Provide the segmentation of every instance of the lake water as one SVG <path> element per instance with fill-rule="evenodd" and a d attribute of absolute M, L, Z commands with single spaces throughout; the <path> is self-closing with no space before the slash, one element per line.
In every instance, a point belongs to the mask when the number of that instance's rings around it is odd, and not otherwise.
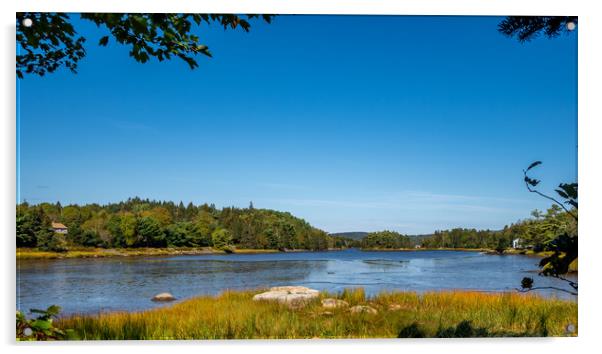
<path fill-rule="evenodd" d="M 515 255 L 488 255 L 475 252 L 451 251 L 368 252 L 351 249 L 346 251 L 261 254 L 247 255 L 212 255 L 157 257 L 122 257 L 97 259 L 19 260 L 17 264 L 17 309 L 28 312 L 30 308 L 45 308 L 53 303 L 62 306 L 64 314 L 122 310 L 141 310 L 163 305 L 150 301 L 151 297 L 160 292 L 169 292 L 179 299 L 206 294 L 217 294 L 226 289 L 249 289 L 285 285 L 300 285 L 333 292 L 341 291 L 345 288 L 363 287 L 370 296 L 386 290 L 428 291 L 450 289 L 469 289 L 487 291 L 513 291 L 525 276 L 533 277 L 537 286 L 554 286 L 568 289 L 563 281 L 537 276 L 538 258 Z M 548 296 L 576 298 L 562 292 L 547 290 L 538 293 Z"/>

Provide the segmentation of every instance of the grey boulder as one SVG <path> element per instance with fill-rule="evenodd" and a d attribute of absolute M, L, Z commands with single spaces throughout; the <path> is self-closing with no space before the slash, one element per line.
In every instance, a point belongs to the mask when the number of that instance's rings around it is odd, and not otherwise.
<path fill-rule="evenodd" d="M 153 301 L 162 302 L 173 301 L 177 299 L 171 294 L 166 292 L 165 292 L 164 293 L 160 293 L 156 295 L 151 299 Z"/>

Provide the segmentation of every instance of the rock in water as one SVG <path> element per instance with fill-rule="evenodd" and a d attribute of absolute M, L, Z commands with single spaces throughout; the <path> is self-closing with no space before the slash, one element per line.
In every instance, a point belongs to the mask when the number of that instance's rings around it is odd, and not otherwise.
<path fill-rule="evenodd" d="M 151 300 L 154 301 L 173 301 L 177 299 L 171 294 L 166 292 L 165 293 L 161 293 L 154 296 Z"/>
<path fill-rule="evenodd" d="M 335 308 L 348 307 L 349 305 L 346 301 L 332 298 L 326 298 L 321 301 L 323 307 L 326 308 L 331 309 Z"/>
<path fill-rule="evenodd" d="M 369 306 L 358 305 L 350 308 L 350 312 L 356 314 L 360 313 L 377 314 L 377 310 Z"/>
<path fill-rule="evenodd" d="M 320 291 L 300 286 L 282 286 L 280 287 L 272 287 L 269 291 L 255 295 L 253 298 L 254 301 L 277 301 L 288 305 L 291 307 L 298 307 L 302 306 L 309 301 L 318 297 Z"/>

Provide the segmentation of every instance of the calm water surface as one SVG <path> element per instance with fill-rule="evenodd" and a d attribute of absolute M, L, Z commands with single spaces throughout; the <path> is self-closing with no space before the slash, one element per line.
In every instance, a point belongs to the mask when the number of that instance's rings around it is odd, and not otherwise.
<path fill-rule="evenodd" d="M 160 292 L 169 292 L 179 299 L 206 294 L 217 294 L 226 289 L 249 289 L 285 285 L 301 285 L 337 293 L 345 288 L 363 287 L 370 296 L 386 290 L 409 290 L 418 292 L 449 289 L 470 289 L 488 291 L 513 291 L 524 276 L 534 277 L 537 286 L 553 286 L 567 288 L 562 281 L 537 276 L 538 258 L 515 255 L 488 255 L 475 252 L 449 251 L 365 252 L 352 249 L 338 252 L 315 252 L 242 255 L 206 255 L 190 256 L 47 260 L 20 260 L 17 264 L 17 308 L 26 312 L 33 308 L 44 308 L 55 303 L 63 307 L 63 313 L 89 313 L 119 310 L 141 310 L 161 305 L 150 301 L 151 297 Z M 539 292 L 546 296 L 566 297 L 570 295 L 552 290 Z"/>

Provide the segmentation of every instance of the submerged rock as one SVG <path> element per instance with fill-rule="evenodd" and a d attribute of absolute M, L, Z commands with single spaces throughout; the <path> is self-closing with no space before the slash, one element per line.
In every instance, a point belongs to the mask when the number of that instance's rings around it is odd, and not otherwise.
<path fill-rule="evenodd" d="M 269 291 L 255 295 L 253 298 L 254 301 L 277 301 L 288 305 L 292 307 L 297 307 L 302 306 L 309 301 L 318 297 L 320 291 L 300 286 L 282 286 L 280 287 L 272 287 Z"/>
<path fill-rule="evenodd" d="M 151 300 L 154 301 L 173 301 L 177 299 L 171 294 L 166 292 L 155 295 Z"/>
<path fill-rule="evenodd" d="M 321 301 L 322 307 L 330 309 L 344 307 L 348 307 L 349 305 L 346 301 L 332 298 L 326 298 Z"/>
<path fill-rule="evenodd" d="M 350 312 L 355 314 L 364 313 L 373 314 L 377 314 L 378 312 L 377 310 L 372 307 L 368 306 L 361 305 L 357 305 L 350 308 Z"/>

